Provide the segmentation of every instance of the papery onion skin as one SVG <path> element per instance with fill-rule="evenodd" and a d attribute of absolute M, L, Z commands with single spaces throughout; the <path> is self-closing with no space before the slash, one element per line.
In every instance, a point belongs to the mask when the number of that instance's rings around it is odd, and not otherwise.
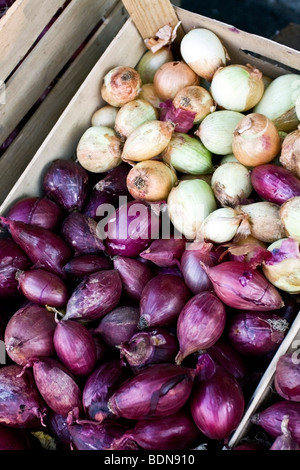
<path fill-rule="evenodd" d="M 196 113 L 194 120 L 194 124 L 199 124 L 205 117 L 216 109 L 215 103 L 210 93 L 204 87 L 200 86 L 188 86 L 180 90 L 175 96 L 173 100 L 173 104 L 175 108 L 180 109 L 191 111 Z"/>
<path fill-rule="evenodd" d="M 142 57 L 136 67 L 136 69 L 140 75 L 143 84 L 153 83 L 154 76 L 159 67 L 165 63 L 170 62 L 174 60 L 173 52 L 169 46 L 164 46 L 154 53 L 149 49 Z"/>
<path fill-rule="evenodd" d="M 117 114 L 119 110 L 119 108 L 114 106 L 109 105 L 105 105 L 95 111 L 92 116 L 91 121 L 91 125 L 94 126 L 102 126 L 109 127 L 113 129 L 115 124 L 115 119 Z"/>
<path fill-rule="evenodd" d="M 259 201 L 239 206 L 236 207 L 246 214 L 247 214 L 251 229 L 251 235 L 255 238 L 262 242 L 268 243 L 272 243 L 286 236 L 285 229 L 280 217 L 280 205 L 272 203 L 268 201 Z"/>
<path fill-rule="evenodd" d="M 281 205 L 279 213 L 281 220 L 287 234 L 291 237 L 295 239 L 300 242 L 300 224 L 299 220 L 300 206 L 300 197 L 293 197 Z"/>
<path fill-rule="evenodd" d="M 105 75 L 100 89 L 102 98 L 110 105 L 116 107 L 120 107 L 126 103 L 134 99 L 138 96 L 142 83 L 141 77 L 137 71 L 131 67 L 125 66 L 117 66 L 112 69 Z"/>
<path fill-rule="evenodd" d="M 230 207 L 221 207 L 210 213 L 204 220 L 201 226 L 201 236 L 206 242 L 219 243 L 223 243 L 246 237 L 251 231 L 246 215 Z"/>
<path fill-rule="evenodd" d="M 61 235 L 68 245 L 78 254 L 96 254 L 104 251 L 104 245 L 102 240 L 97 236 L 97 222 L 92 218 L 80 212 L 74 211 L 66 217 L 61 227 Z"/>
<path fill-rule="evenodd" d="M 141 297 L 143 289 L 153 276 L 152 272 L 148 266 L 140 261 L 140 260 L 128 257 L 123 257 L 119 255 L 114 257 L 113 260 L 114 269 L 117 270 L 121 278 L 124 293 L 130 298 L 134 300 L 139 301 Z"/>
<path fill-rule="evenodd" d="M 170 238 L 154 240 L 148 248 L 144 251 L 140 253 L 140 257 L 146 260 L 150 261 L 156 265 L 162 267 L 174 266 L 179 265 L 180 260 L 182 255 L 185 250 L 186 246 L 186 240 L 183 238 L 178 238 L 171 236 Z"/>
<path fill-rule="evenodd" d="M 250 171 L 243 165 L 238 162 L 226 162 L 216 168 L 212 175 L 211 186 L 216 198 L 223 207 L 229 206 L 230 207 L 236 207 L 236 206 L 244 203 L 251 194 L 253 190 L 253 185 L 251 179 Z"/>
<path fill-rule="evenodd" d="M 110 170 L 98 181 L 94 187 L 95 190 L 102 192 L 102 191 L 118 198 L 121 196 L 129 196 L 128 189 L 126 183 L 126 179 L 127 175 L 132 166 L 124 162 L 123 161 L 120 165 Z"/>
<path fill-rule="evenodd" d="M 193 294 L 197 294 L 203 291 L 208 291 L 213 289 L 212 284 L 206 272 L 201 265 L 200 261 L 202 261 L 205 265 L 212 266 L 216 264 L 216 259 L 212 250 L 213 246 L 211 243 L 201 242 L 194 242 L 188 246 L 182 255 L 180 263 L 183 277 L 186 284 Z"/>
<path fill-rule="evenodd" d="M 300 366 L 299 362 L 292 351 L 291 353 L 286 353 L 280 356 L 277 362 L 275 371 L 274 380 L 274 385 L 277 392 L 280 396 L 286 400 L 290 400 L 296 402 L 300 402 Z"/>
<path fill-rule="evenodd" d="M 147 101 L 153 106 L 157 109 L 159 110 L 161 102 L 161 101 L 157 94 L 153 83 L 146 83 L 142 85 L 141 90 L 138 96 L 138 99 L 143 99 Z"/>
<path fill-rule="evenodd" d="M 172 61 L 164 64 L 157 70 L 154 76 L 153 81 L 154 86 L 157 93 L 160 99 L 163 100 L 173 99 L 178 92 L 183 88 L 187 86 L 199 85 L 199 77 L 187 64 L 182 61 Z"/>
<path fill-rule="evenodd" d="M 225 337 L 221 337 L 218 341 L 211 346 L 207 351 L 211 358 L 225 369 L 231 374 L 239 381 L 242 382 L 247 375 L 248 371 L 248 365 L 244 357 L 241 356 L 229 343 Z"/>
<path fill-rule="evenodd" d="M 46 229 L 55 230 L 60 222 L 62 221 L 63 215 L 63 210 L 57 203 L 45 197 L 29 197 L 20 200 L 11 207 L 7 213 L 7 217 L 12 220 L 13 220 L 40 226 Z"/>
<path fill-rule="evenodd" d="M 118 136 L 119 136 L 124 140 L 140 125 L 144 123 L 158 118 L 158 110 L 147 101 L 140 99 L 136 99 L 125 104 L 120 108 L 118 112 L 115 120 L 115 124 L 114 128 Z"/>
<path fill-rule="evenodd" d="M 86 216 L 91 218 L 98 222 L 104 218 L 106 213 L 105 209 L 112 206 L 115 207 L 118 202 L 117 197 L 114 196 L 103 190 L 93 189 L 90 193 L 86 204 L 82 213 Z"/>
<path fill-rule="evenodd" d="M 90 451 L 109 450 L 112 443 L 116 439 L 121 437 L 127 429 L 124 425 L 116 422 L 107 422 L 102 424 L 90 422 L 75 424 L 69 426 L 70 430 L 72 449 L 79 451 Z M 135 445 L 131 441 L 123 450 L 138 450 Z"/>
<path fill-rule="evenodd" d="M 8 298 L 12 296 L 19 296 L 18 287 L 18 282 L 16 278 L 16 274 L 18 270 L 25 270 L 30 268 L 31 263 L 24 251 L 18 245 L 15 241 L 8 237 L 0 240 L 0 298 Z"/>
<path fill-rule="evenodd" d="M 293 438 L 288 428 L 289 417 L 287 416 L 283 418 L 281 425 L 282 434 L 278 436 L 277 436 L 275 440 L 270 448 L 270 450 L 279 450 L 284 451 L 289 450 L 300 450 L 300 446 L 298 444 Z"/>
<path fill-rule="evenodd" d="M 73 258 L 65 265 L 63 269 L 65 274 L 69 278 L 75 279 L 79 278 L 81 280 L 85 276 L 99 271 L 113 268 L 113 264 L 109 257 L 108 257 L 103 254 L 83 254 Z"/>
<path fill-rule="evenodd" d="M 282 166 L 292 172 L 296 177 L 300 178 L 300 131 L 299 127 L 292 132 L 288 133 L 283 140 L 282 144 L 280 157 L 279 159 Z"/>

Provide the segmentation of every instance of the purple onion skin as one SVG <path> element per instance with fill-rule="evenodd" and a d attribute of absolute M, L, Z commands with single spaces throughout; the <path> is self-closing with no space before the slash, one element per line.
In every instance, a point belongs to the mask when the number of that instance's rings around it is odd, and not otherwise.
<path fill-rule="evenodd" d="M 124 293 L 130 298 L 137 301 L 140 301 L 143 289 L 153 276 L 153 275 L 150 269 L 147 265 L 136 259 L 120 256 L 114 256 L 113 261 L 114 269 L 116 269 L 121 277 Z"/>
<path fill-rule="evenodd" d="M 286 353 L 279 358 L 277 362 L 276 367 L 274 378 L 274 385 L 277 392 L 284 399 L 293 401 L 300 402 L 300 365 L 296 359 L 293 353 Z"/>
<path fill-rule="evenodd" d="M 282 400 L 273 404 L 259 412 L 251 416 L 251 421 L 252 423 L 259 426 L 267 432 L 271 437 L 276 438 L 282 434 L 282 429 L 281 427 L 283 419 L 287 416 L 289 420 L 288 424 L 288 428 L 294 441 L 300 446 L 300 403 L 286 400 Z"/>
<path fill-rule="evenodd" d="M 286 334 L 288 325 L 285 320 L 280 317 L 277 313 L 269 312 L 259 312 L 251 311 L 237 313 L 230 318 L 228 326 L 228 340 L 235 350 L 241 354 L 248 357 L 255 357 L 262 356 L 266 354 L 274 352 L 282 342 Z"/>
<path fill-rule="evenodd" d="M 6 327 L 4 340 L 7 354 L 15 363 L 22 366 L 26 366 L 32 357 L 41 356 L 52 356 L 55 352 L 53 341 L 53 337 L 56 325 L 53 313 L 49 312 L 44 308 L 34 304 L 20 309 L 9 319 Z"/>
<path fill-rule="evenodd" d="M 6 217 L 12 220 L 34 225 L 53 231 L 55 230 L 63 219 L 64 213 L 61 207 L 53 201 L 45 197 L 28 197 L 16 202 L 9 210 Z"/>
<path fill-rule="evenodd" d="M 0 240 L 0 298 L 8 298 L 12 296 L 18 295 L 18 282 L 16 279 L 16 274 L 18 270 L 26 270 L 32 265 L 24 251 L 10 238 L 4 238 Z"/>
<path fill-rule="evenodd" d="M 70 447 L 71 438 L 69 430 L 69 426 L 67 423 L 67 419 L 63 416 L 56 413 L 52 411 L 50 411 L 48 416 L 47 423 L 52 432 L 57 439 L 59 445 L 67 447 L 66 446 Z"/>
<path fill-rule="evenodd" d="M 121 297 L 122 291 L 122 283 L 119 275 L 116 270 L 108 270 L 104 271 L 99 271 L 88 276 L 75 288 L 66 306 L 66 313 L 64 317 L 65 320 L 75 319 L 76 320 L 93 321 L 101 318 L 117 306 Z"/>
<path fill-rule="evenodd" d="M 195 243 L 195 249 L 186 249 L 182 254 L 180 263 L 181 265 L 181 271 L 185 282 L 189 289 L 195 294 L 205 291 L 212 290 L 213 286 L 207 274 L 202 266 L 201 267 L 200 261 L 202 261 L 205 265 L 210 266 L 214 266 L 216 263 L 213 255 L 211 251 L 211 244 L 202 243 L 198 246 L 198 250 Z"/>
<path fill-rule="evenodd" d="M 282 434 L 275 439 L 270 449 L 272 451 L 278 450 L 283 451 L 291 451 L 300 450 L 300 447 L 296 441 L 292 438 L 291 434 L 287 426 L 287 428 L 284 428 Z"/>
<path fill-rule="evenodd" d="M 46 271 L 43 269 L 32 269 L 32 270 L 17 272 L 17 277 L 19 288 L 22 293 L 28 300 L 41 306 L 49 305 L 53 307 L 64 307 L 67 303 L 69 296 L 68 288 L 62 279 L 56 274 Z"/>
<path fill-rule="evenodd" d="M 139 256 L 152 262 L 156 265 L 162 267 L 167 267 L 171 266 L 178 265 L 182 255 L 185 249 L 186 244 L 186 240 L 183 238 L 177 239 L 173 237 L 167 239 L 162 239 L 154 240 L 148 248 L 139 255 Z"/>
<path fill-rule="evenodd" d="M 89 195 L 85 206 L 83 212 L 83 214 L 94 219 L 94 220 L 98 222 L 104 218 L 105 210 L 107 204 L 111 205 L 116 208 L 118 204 L 118 198 L 110 194 L 105 191 L 102 191 L 94 189 Z"/>
<path fill-rule="evenodd" d="M 204 435 L 213 440 L 223 441 L 226 443 L 230 435 L 237 427 L 244 413 L 245 401 L 241 387 L 238 381 L 221 366 L 215 364 L 215 370 L 208 379 L 208 377 L 204 380 L 195 380 L 190 400 L 190 405 L 191 413 L 195 423 Z"/>
<path fill-rule="evenodd" d="M 95 185 L 95 190 L 101 192 L 105 192 L 113 196 L 117 197 L 122 196 L 131 197 L 126 184 L 126 178 L 131 168 L 129 164 L 122 162 L 119 166 L 108 171 L 106 175 Z"/>
<path fill-rule="evenodd" d="M 14 364 L 3 366 L 0 370 L 0 424 L 14 428 L 23 428 L 28 429 L 39 428 L 44 417 L 48 411 L 45 403 L 38 392 L 31 369 L 23 370 L 22 366 Z"/>
<path fill-rule="evenodd" d="M 242 381 L 247 374 L 249 369 L 245 361 L 245 358 L 238 353 L 227 341 L 223 339 L 219 339 L 214 345 L 210 347 L 207 351 L 214 361 L 220 365 L 230 373 L 238 380 Z"/>
<path fill-rule="evenodd" d="M 69 278 L 73 279 L 82 278 L 86 276 L 102 270 L 108 270 L 113 268 L 113 264 L 110 258 L 101 253 L 97 254 L 85 254 L 77 256 L 71 259 L 63 268 L 65 275 Z"/>
<path fill-rule="evenodd" d="M 86 326 L 78 322 L 70 320 L 62 320 L 57 323 L 53 338 L 54 345 L 56 353 L 59 359 L 67 368 L 70 372 L 76 376 L 86 376 L 92 372 L 96 364 L 97 358 L 97 354 L 96 345 L 92 334 L 86 327 Z"/>
<path fill-rule="evenodd" d="M 10 221 L 2 217 L 0 217 L 2 223 L 7 226 L 13 239 L 20 247 L 35 266 L 37 268 L 43 268 L 60 276 L 64 276 L 63 267 L 71 258 L 73 254 L 71 249 L 61 237 L 50 231 L 40 227 L 15 221 Z"/>
<path fill-rule="evenodd" d="M 215 266 L 206 268 L 209 277 L 213 285 L 215 291 L 219 298 L 228 306 L 237 309 L 244 310 L 269 311 L 278 309 L 283 306 L 283 301 L 281 296 L 277 289 L 256 269 L 249 269 L 246 263 L 239 261 L 226 261 Z"/>
<path fill-rule="evenodd" d="M 179 351 L 176 357 L 176 363 L 179 364 L 188 356 L 198 351 L 207 349 L 214 345 L 220 338 L 224 330 L 227 316 L 223 302 L 212 292 L 204 291 L 192 297 L 186 304 L 180 312 L 177 323 L 177 335 L 179 343 Z"/>
<path fill-rule="evenodd" d="M 111 256 L 115 256 L 119 255 L 129 257 L 136 257 L 149 246 L 152 240 L 158 237 L 160 226 L 160 218 L 152 210 L 150 206 L 142 201 L 134 200 L 123 204 L 110 215 L 104 228 L 105 245 L 107 253 Z"/>
<path fill-rule="evenodd" d="M 282 204 L 291 198 L 300 196 L 300 180 L 292 173 L 289 170 L 274 164 L 263 164 L 265 165 L 260 165 L 252 169 L 251 174 L 251 182 L 254 189 L 259 196 L 265 200 L 280 205 Z"/>
<path fill-rule="evenodd" d="M 89 376 L 84 386 L 82 394 L 82 401 L 85 414 L 90 419 L 99 422 L 109 419 L 112 415 L 108 407 L 108 400 L 112 395 L 122 384 L 126 380 L 131 376 L 130 370 L 122 365 L 119 359 L 112 359 L 98 366 Z"/>
<path fill-rule="evenodd" d="M 139 308 L 134 306 L 117 306 L 117 307 L 105 315 L 100 321 L 98 325 L 93 331 L 101 336 L 106 344 L 113 348 L 118 347 L 122 343 L 130 340 L 131 337 L 138 331 L 139 313 Z"/>
<path fill-rule="evenodd" d="M 67 423 L 70 424 L 77 419 L 78 419 L 83 408 L 82 405 L 82 393 L 79 387 L 73 378 L 71 374 L 68 373 L 63 365 L 56 359 L 48 357 L 41 357 L 33 361 L 33 372 L 35 383 L 40 394 L 50 409 L 56 413 L 67 417 Z"/>
<path fill-rule="evenodd" d="M 71 160 L 57 159 L 59 160 L 54 161 L 46 171 L 42 183 L 42 187 L 46 196 L 50 199 L 54 201 L 67 212 L 71 212 L 74 210 L 82 210 L 87 199 L 89 188 L 89 180 L 88 173 L 77 163 Z"/>
<path fill-rule="evenodd" d="M 84 451 L 109 450 L 111 445 L 114 440 L 119 438 L 124 434 L 127 429 L 127 427 L 116 422 L 106 422 L 101 424 L 95 423 L 75 424 L 69 427 L 71 438 L 71 447 L 73 450 Z M 122 450 L 139 450 L 134 443 L 130 443 Z"/>
<path fill-rule="evenodd" d="M 96 254 L 104 251 L 104 245 L 101 239 L 97 235 L 97 222 L 93 219 L 79 212 L 74 211 L 65 218 L 61 228 L 61 234 L 66 243 L 74 250 L 76 254 Z"/>
<path fill-rule="evenodd" d="M 168 363 L 174 362 L 176 354 L 178 350 L 178 341 L 175 335 L 170 332 L 165 328 L 156 327 L 152 327 L 134 334 L 129 341 L 122 343 L 119 348 L 121 355 L 132 369 L 133 371 L 137 371 L 142 368 L 150 364 Z"/>
<path fill-rule="evenodd" d="M 191 293 L 182 279 L 177 276 L 164 274 L 160 274 L 152 278 L 146 285 L 142 293 L 140 301 L 140 316 L 139 327 L 142 329 L 154 326 L 168 326 L 176 323 L 179 315 L 184 306 L 191 297 Z"/>
<path fill-rule="evenodd" d="M 109 450 L 122 450 L 124 445 L 128 442 L 134 441 L 142 450 L 155 450 L 159 451 L 163 450 L 176 451 L 191 449 L 198 444 L 201 438 L 202 434 L 195 424 L 188 409 L 184 408 L 169 416 L 165 416 L 163 420 L 160 418 L 143 419 L 138 421 L 133 429 L 129 429 L 120 439 L 115 440 Z"/>
<path fill-rule="evenodd" d="M 195 375 L 194 370 L 175 364 L 167 363 L 165 364 L 156 364 L 148 366 L 133 377 L 125 381 L 117 391 L 113 394 L 108 403 L 108 407 L 116 417 L 121 417 L 135 420 L 166 416 L 176 412 L 185 405 L 190 396 Z"/>
<path fill-rule="evenodd" d="M 28 435 L 22 430 L 18 429 L 10 428 L 6 426 L 0 425 L 0 450 L 11 451 L 21 451 L 32 450 Z"/>

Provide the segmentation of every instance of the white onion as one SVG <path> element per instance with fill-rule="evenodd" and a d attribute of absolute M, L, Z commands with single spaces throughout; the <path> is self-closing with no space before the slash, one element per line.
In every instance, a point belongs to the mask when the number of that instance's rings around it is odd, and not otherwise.
<path fill-rule="evenodd" d="M 117 114 L 119 110 L 119 108 L 111 106 L 112 105 L 105 105 L 94 112 L 91 119 L 91 125 L 94 126 L 104 126 L 109 127 L 113 129 L 115 124 L 115 119 Z"/>
<path fill-rule="evenodd" d="M 265 201 L 260 201 L 249 204 L 239 206 L 238 208 L 248 215 L 251 228 L 251 235 L 255 238 L 266 243 L 272 243 L 286 236 L 285 230 L 279 214 L 280 207 L 279 205 Z"/>
<path fill-rule="evenodd" d="M 143 84 L 152 83 L 156 72 L 160 66 L 167 62 L 173 61 L 174 57 L 171 48 L 166 46 L 153 53 L 151 50 L 148 50 L 142 57 L 136 67 L 136 69 L 140 75 Z"/>
<path fill-rule="evenodd" d="M 215 243 L 225 243 L 234 239 L 240 231 L 244 231 L 240 235 L 245 238 L 250 232 L 250 228 L 246 215 L 229 207 L 223 207 L 211 212 L 205 219 L 201 227 L 201 235 L 204 241 Z"/>
<path fill-rule="evenodd" d="M 283 224 L 288 235 L 292 237 L 300 242 L 300 197 L 293 197 L 280 206 L 280 217 Z"/>
<path fill-rule="evenodd" d="M 137 99 L 123 105 L 119 110 L 116 116 L 115 121 L 115 130 L 121 138 L 126 138 L 140 125 L 144 123 L 158 118 L 158 111 L 146 100 Z"/>
<path fill-rule="evenodd" d="M 253 189 L 251 182 L 250 171 L 245 166 L 238 162 L 226 162 L 216 168 L 212 176 L 211 185 L 216 198 L 223 207 L 227 206 L 232 207 L 245 203 L 245 201 L 250 195 Z"/>

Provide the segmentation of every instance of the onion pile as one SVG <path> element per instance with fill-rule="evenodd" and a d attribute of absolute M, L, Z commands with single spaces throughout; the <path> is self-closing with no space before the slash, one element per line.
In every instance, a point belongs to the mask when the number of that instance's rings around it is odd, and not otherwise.
<path fill-rule="evenodd" d="M 155 52 L 147 51 L 135 68 L 120 65 L 107 72 L 98 92 L 105 103 L 91 117 L 90 124 L 77 143 L 76 160 L 58 159 L 44 169 L 40 197 L 23 198 L 0 217 L 3 236 L 0 252 L 0 294 L 5 315 L 1 316 L 1 332 L 9 362 L 0 367 L 0 426 L 17 430 L 22 427 L 31 440 L 42 430 L 58 448 L 80 450 L 191 450 L 204 446 L 213 450 L 223 449 L 240 422 L 252 389 L 284 339 L 294 317 L 290 313 L 290 300 L 296 305 L 300 288 L 299 271 L 299 214 L 300 182 L 291 150 L 280 155 L 289 134 L 283 140 L 278 118 L 265 111 L 275 80 L 265 89 L 261 72 L 250 65 L 232 64 L 221 41 L 211 31 L 196 27 L 183 37 L 180 56 L 173 54 L 171 45 Z M 282 398 L 299 400 L 299 370 L 288 355 L 278 365 L 275 386 Z M 299 406 L 294 406 L 289 418 L 269 433 L 280 438 L 273 448 L 299 445 Z M 210 92 L 201 86 L 201 78 L 210 81 Z M 262 417 L 256 424 L 268 421 L 270 430 L 274 418 Z M 275 411 L 283 419 L 289 410 Z M 229 91 L 234 86 L 235 102 Z"/>

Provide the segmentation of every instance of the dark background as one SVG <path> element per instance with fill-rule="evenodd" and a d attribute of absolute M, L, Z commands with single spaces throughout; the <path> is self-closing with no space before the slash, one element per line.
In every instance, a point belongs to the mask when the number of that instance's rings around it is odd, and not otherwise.
<path fill-rule="evenodd" d="M 181 7 L 192 12 L 227 23 L 247 32 L 268 38 L 273 38 L 276 34 L 290 23 L 296 23 L 300 25 L 300 0 L 200 0 L 196 1 L 192 0 L 181 0 Z"/>

